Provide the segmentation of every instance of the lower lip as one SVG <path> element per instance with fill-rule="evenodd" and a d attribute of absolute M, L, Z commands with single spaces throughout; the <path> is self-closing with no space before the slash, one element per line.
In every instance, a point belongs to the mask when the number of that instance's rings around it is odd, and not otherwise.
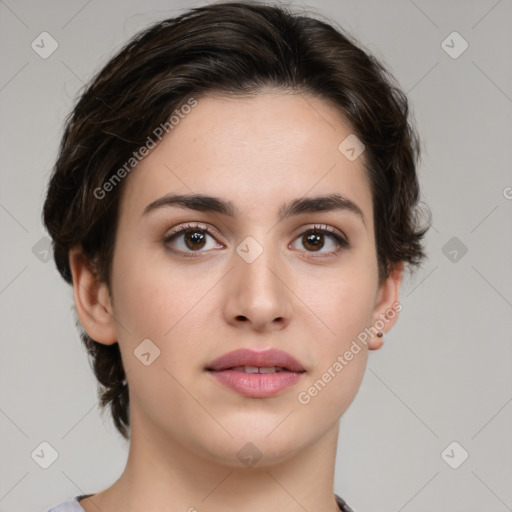
<path fill-rule="evenodd" d="M 257 373 L 251 374 L 240 371 L 232 370 L 225 370 L 221 371 L 210 371 L 209 373 L 224 385 L 246 397 L 259 398 L 271 397 L 296 384 L 301 377 L 302 373 L 287 371 L 272 373 Z"/>

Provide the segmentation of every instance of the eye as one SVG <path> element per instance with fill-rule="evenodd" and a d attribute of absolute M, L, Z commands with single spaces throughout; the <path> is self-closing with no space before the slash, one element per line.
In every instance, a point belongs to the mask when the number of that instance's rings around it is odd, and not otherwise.
<path fill-rule="evenodd" d="M 300 240 L 300 243 L 305 247 L 308 252 L 314 252 L 322 254 L 336 254 L 349 245 L 347 241 L 336 229 L 329 226 L 321 225 L 322 226 L 317 225 L 302 231 L 296 240 Z M 323 251 L 321 250 L 327 247 L 327 250 Z"/>
<path fill-rule="evenodd" d="M 198 256 L 208 250 L 215 249 L 222 249 L 224 246 L 216 241 L 209 227 L 208 226 L 192 223 L 180 226 L 167 235 L 163 240 L 164 245 L 172 252 L 181 254 L 187 257 L 194 257 L 196 252 Z M 350 245 L 342 234 L 334 228 L 324 225 L 316 225 L 302 231 L 295 240 L 299 240 L 308 253 L 318 253 L 322 255 L 334 255 Z"/>
<path fill-rule="evenodd" d="M 222 248 L 223 246 L 215 241 L 211 232 L 207 226 L 195 224 L 187 224 L 179 227 L 164 238 L 163 242 L 168 247 L 173 246 L 177 249 L 169 248 L 173 252 L 189 253 L 198 252 L 204 252 L 203 250 Z M 211 238 L 213 243 L 207 239 Z"/>

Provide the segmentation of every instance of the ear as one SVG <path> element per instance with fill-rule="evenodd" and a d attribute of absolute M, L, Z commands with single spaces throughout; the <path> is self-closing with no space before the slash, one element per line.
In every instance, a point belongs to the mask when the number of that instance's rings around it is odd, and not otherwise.
<path fill-rule="evenodd" d="M 73 289 L 75 306 L 81 323 L 85 331 L 93 340 L 106 345 L 110 345 L 117 342 L 117 338 L 110 296 L 107 284 L 100 281 L 93 270 L 91 264 L 82 253 L 79 247 L 70 250 L 69 255 L 69 262 L 71 269 L 73 280 Z"/>
<path fill-rule="evenodd" d="M 400 288 L 403 276 L 404 265 L 402 261 L 391 265 L 388 277 L 379 287 L 372 317 L 372 326 L 378 331 L 384 334 L 390 330 L 397 321 L 399 312 L 402 307 L 399 301 Z M 383 343 L 383 338 L 375 335 L 370 340 L 368 346 L 370 350 L 376 350 L 382 347 Z"/>

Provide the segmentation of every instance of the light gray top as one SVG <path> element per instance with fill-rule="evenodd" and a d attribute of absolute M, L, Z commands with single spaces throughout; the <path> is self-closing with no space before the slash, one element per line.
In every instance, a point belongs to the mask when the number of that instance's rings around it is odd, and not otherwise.
<path fill-rule="evenodd" d="M 70 498 L 66 501 L 47 510 L 44 512 L 85 512 L 83 508 L 79 505 L 79 499 L 85 498 L 93 494 L 88 495 L 80 495 Z M 339 507 L 342 512 L 353 512 L 351 508 L 347 505 L 345 501 L 339 497 L 340 496 L 335 495 L 336 500 Z"/>
<path fill-rule="evenodd" d="M 79 503 L 79 500 L 89 496 L 91 496 L 91 494 L 87 495 L 79 495 L 69 498 L 65 501 L 59 504 L 54 506 L 44 512 L 85 512 Z"/>

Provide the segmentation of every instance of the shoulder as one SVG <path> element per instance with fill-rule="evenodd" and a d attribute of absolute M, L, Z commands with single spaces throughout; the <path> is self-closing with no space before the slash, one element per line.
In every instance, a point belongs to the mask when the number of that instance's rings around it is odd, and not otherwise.
<path fill-rule="evenodd" d="M 78 499 L 83 496 L 76 496 L 71 498 L 70 498 L 63 502 L 57 505 L 55 505 L 45 511 L 46 512 L 84 512 L 84 509 L 80 505 Z"/>
<path fill-rule="evenodd" d="M 335 494 L 336 503 L 338 504 L 339 509 L 343 512 L 354 512 L 342 498 Z"/>

